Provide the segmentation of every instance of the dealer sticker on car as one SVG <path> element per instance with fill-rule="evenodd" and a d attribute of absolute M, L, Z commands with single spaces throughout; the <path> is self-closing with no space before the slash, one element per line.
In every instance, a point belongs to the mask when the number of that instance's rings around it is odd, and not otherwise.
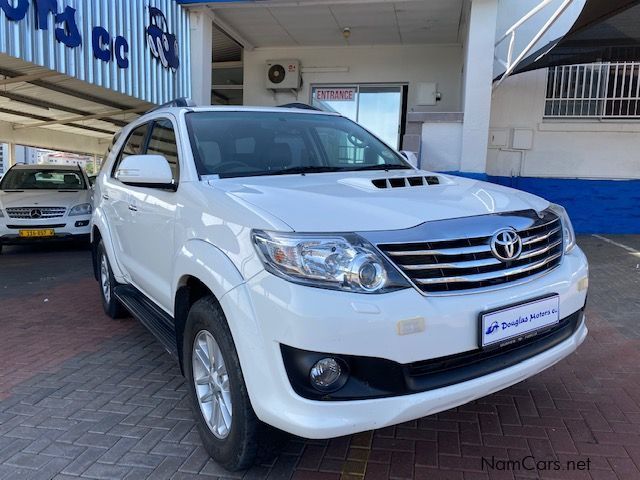
<path fill-rule="evenodd" d="M 481 347 L 496 346 L 530 337 L 558 323 L 560 318 L 559 311 L 559 295 L 555 295 L 490 312 L 481 315 Z"/>

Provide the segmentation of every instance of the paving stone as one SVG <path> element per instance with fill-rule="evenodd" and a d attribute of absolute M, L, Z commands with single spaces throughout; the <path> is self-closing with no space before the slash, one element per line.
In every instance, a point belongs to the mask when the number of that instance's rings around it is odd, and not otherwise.
<path fill-rule="evenodd" d="M 575 354 L 542 373 L 508 389 L 445 412 L 397 426 L 326 441 L 291 439 L 277 456 L 244 472 L 230 474 L 210 459 L 201 444 L 186 395 L 187 389 L 178 367 L 149 332 L 132 320 L 113 321 L 102 314 L 96 283 L 91 277 L 89 251 L 54 251 L 49 254 L 4 252 L 0 264 L 0 306 L 7 312 L 0 344 L 3 356 L 16 361 L 9 366 L 0 362 L 0 479 L 40 478 L 150 479 L 208 478 L 212 479 L 378 480 L 390 478 L 467 479 L 537 478 L 538 474 L 487 471 L 481 469 L 481 457 L 517 459 L 531 454 L 537 457 L 591 461 L 590 478 L 640 478 L 640 374 L 636 366 L 640 358 L 640 328 L 638 323 L 640 280 L 636 260 L 625 251 L 589 236 L 578 239 L 591 260 L 591 286 L 588 312 L 589 338 Z M 54 270 L 56 278 L 45 287 L 37 283 L 23 283 L 22 278 L 45 275 Z M 539 475 L 543 478 L 586 478 L 580 473 L 561 472 L 566 476 Z M 27 254 L 39 260 L 24 267 Z M 43 304 L 44 293 L 51 301 Z M 18 313 L 29 310 L 28 318 Z M 640 235 L 630 241 L 640 243 Z"/>
<path fill-rule="evenodd" d="M 87 449 L 66 466 L 61 473 L 72 475 L 80 475 L 92 465 L 96 463 L 99 458 L 104 454 L 104 449 L 94 448 L 87 448 Z"/>
<path fill-rule="evenodd" d="M 77 458 L 81 454 L 87 449 L 84 447 L 63 443 L 55 442 L 52 443 L 46 448 L 40 452 L 43 455 L 48 455 L 54 457 L 73 459 Z"/>
<path fill-rule="evenodd" d="M 100 462 L 107 463 L 116 463 L 136 445 L 137 439 L 133 438 L 123 437 L 118 439 L 114 445 L 106 451 L 99 459 Z"/>
<path fill-rule="evenodd" d="M 35 469 L 36 470 L 41 468 L 51 460 L 51 458 L 35 454 L 31 454 L 20 452 L 11 457 L 4 462 L 5 465 L 21 468 Z"/>
<path fill-rule="evenodd" d="M 117 464 L 123 466 L 137 467 L 149 469 L 154 469 L 158 467 L 166 457 L 162 455 L 148 455 L 140 453 L 135 453 L 131 452 L 126 454 L 118 460 Z"/>
<path fill-rule="evenodd" d="M 30 476 L 30 480 L 49 480 L 59 475 L 62 470 L 72 461 L 64 458 L 53 458 L 42 468 L 34 473 Z"/>
<path fill-rule="evenodd" d="M 114 465 L 98 463 L 94 463 L 83 473 L 83 477 L 108 480 L 116 480 L 123 479 L 131 472 L 130 468 Z"/>

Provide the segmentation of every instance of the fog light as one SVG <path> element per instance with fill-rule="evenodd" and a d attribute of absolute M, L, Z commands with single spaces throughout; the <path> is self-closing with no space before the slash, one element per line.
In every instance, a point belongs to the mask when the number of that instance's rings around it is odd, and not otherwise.
<path fill-rule="evenodd" d="M 312 385 L 317 389 L 321 391 L 334 391 L 339 388 L 345 383 L 346 379 L 343 378 L 343 369 L 341 366 L 339 361 L 334 358 L 328 357 L 322 359 L 315 363 L 311 369 L 309 374 Z"/>
<path fill-rule="evenodd" d="M 89 225 L 89 220 L 84 220 L 82 221 L 76 221 L 75 223 L 75 227 L 84 227 Z"/>

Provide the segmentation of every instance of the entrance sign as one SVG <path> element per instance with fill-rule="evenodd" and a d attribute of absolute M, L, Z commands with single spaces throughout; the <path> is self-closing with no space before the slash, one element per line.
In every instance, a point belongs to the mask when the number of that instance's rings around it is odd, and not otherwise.
<path fill-rule="evenodd" d="M 344 88 L 319 88 L 315 89 L 315 100 L 320 101 L 333 101 L 331 102 L 339 101 L 352 102 L 356 100 L 357 89 L 352 87 L 348 87 Z"/>
<path fill-rule="evenodd" d="M 400 144 L 400 134 L 402 130 L 403 94 L 404 85 L 382 84 L 352 85 L 319 85 L 311 87 L 311 97 L 312 105 L 322 110 L 336 112 L 360 124 L 379 137 L 389 145 L 397 148 Z"/>

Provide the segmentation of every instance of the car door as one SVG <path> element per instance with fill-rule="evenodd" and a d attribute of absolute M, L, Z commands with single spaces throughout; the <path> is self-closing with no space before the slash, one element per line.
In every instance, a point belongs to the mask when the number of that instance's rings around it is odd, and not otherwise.
<path fill-rule="evenodd" d="M 130 197 L 128 206 L 132 219 L 128 226 L 129 230 L 127 234 L 131 251 L 130 259 L 131 265 L 130 273 L 134 284 L 144 293 L 168 311 L 172 311 L 171 281 L 173 272 L 174 234 L 178 195 L 175 189 L 129 186 Z M 175 128 L 171 120 L 167 118 L 159 118 L 152 123 L 144 153 L 148 154 L 163 155 L 169 163 L 172 171 L 174 184 L 179 187 L 180 166 Z"/>
<path fill-rule="evenodd" d="M 133 129 L 125 141 L 117 156 L 112 168 L 106 175 L 101 191 L 101 198 L 96 200 L 100 201 L 108 221 L 114 248 L 116 252 L 116 261 L 130 279 L 132 248 L 131 225 L 132 217 L 130 207 L 130 187 L 124 184 L 115 178 L 115 174 L 122 160 L 130 155 L 140 154 L 145 149 L 150 124 L 146 123 Z"/>

